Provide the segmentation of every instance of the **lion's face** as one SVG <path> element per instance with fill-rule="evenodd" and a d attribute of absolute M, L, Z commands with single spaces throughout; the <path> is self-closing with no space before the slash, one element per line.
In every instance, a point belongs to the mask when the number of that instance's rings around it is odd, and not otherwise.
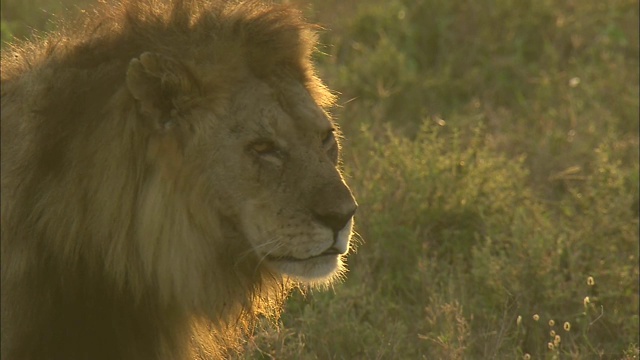
<path fill-rule="evenodd" d="M 152 172 L 145 192 L 139 233 L 152 240 L 143 243 L 151 253 L 160 245 L 167 246 L 165 259 L 150 259 L 148 267 L 179 284 L 193 284 L 183 281 L 180 273 L 169 273 L 153 264 L 172 262 L 174 267 L 187 269 L 194 276 L 213 262 L 232 266 L 239 272 L 251 276 L 264 270 L 311 283 L 326 282 L 341 272 L 343 255 L 348 251 L 356 203 L 338 169 L 339 149 L 334 125 L 305 86 L 284 72 L 261 80 L 249 72 L 235 71 L 240 74 L 229 83 L 229 89 L 221 93 L 213 85 L 225 74 L 205 69 L 196 73 L 181 62 L 157 54 L 145 53 L 130 63 L 127 75 L 127 86 L 143 116 L 161 122 L 148 144 L 152 163 L 159 164 L 161 170 Z M 163 198 L 170 198 L 183 209 L 172 213 L 162 210 L 168 201 Z M 168 237 L 183 239 L 157 241 Z"/>
<path fill-rule="evenodd" d="M 195 148 L 200 152 L 196 156 L 209 159 L 206 174 L 216 185 L 219 211 L 234 222 L 262 266 L 266 266 L 272 271 L 307 282 L 323 281 L 338 273 L 342 267 L 341 257 L 348 251 L 356 203 L 337 168 L 339 149 L 333 124 L 300 83 L 283 79 L 270 83 L 252 79 L 238 87 L 230 102 L 229 110 L 224 118 L 212 121 L 204 131 L 208 139 L 204 145 Z"/>

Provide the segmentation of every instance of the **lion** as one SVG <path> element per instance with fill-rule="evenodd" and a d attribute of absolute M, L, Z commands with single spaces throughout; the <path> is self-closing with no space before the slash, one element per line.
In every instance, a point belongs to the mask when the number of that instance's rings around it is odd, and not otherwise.
<path fill-rule="evenodd" d="M 15 44 L 2 52 L 2 303 L 2 360 L 51 359 L 216 359 L 241 349 L 242 335 L 250 331 L 258 315 L 277 316 L 288 293 L 293 287 L 329 284 L 345 274 L 345 258 L 350 249 L 356 202 L 341 172 L 339 129 L 329 113 L 337 98 L 317 76 L 311 57 L 317 42 L 317 26 L 307 22 L 299 11 L 287 5 L 211 0 L 124 0 L 99 4 L 77 21 L 64 23 L 58 32 Z"/>

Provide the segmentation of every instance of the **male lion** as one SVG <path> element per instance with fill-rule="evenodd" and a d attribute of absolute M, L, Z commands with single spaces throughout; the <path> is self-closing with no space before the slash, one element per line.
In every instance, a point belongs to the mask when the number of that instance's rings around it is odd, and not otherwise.
<path fill-rule="evenodd" d="M 328 283 L 343 272 L 342 258 L 347 254 L 356 204 L 338 169 L 339 150 L 335 126 L 325 110 L 334 99 L 315 75 L 310 56 L 315 44 L 314 28 L 289 6 L 243 2 L 171 0 L 124 0 L 113 5 L 102 5 L 84 19 L 36 42 L 16 44 L 2 55 L 2 360 L 188 359 L 219 358 L 238 345 L 237 336 L 247 330 L 257 313 L 276 314 L 291 283 Z"/>

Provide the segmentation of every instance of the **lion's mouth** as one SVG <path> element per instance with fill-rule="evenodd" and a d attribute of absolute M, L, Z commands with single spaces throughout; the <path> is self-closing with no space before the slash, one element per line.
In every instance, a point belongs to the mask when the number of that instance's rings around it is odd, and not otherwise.
<path fill-rule="evenodd" d="M 266 260 L 280 262 L 278 261 L 291 262 L 297 262 L 306 261 L 323 257 L 330 256 L 335 256 L 343 254 L 337 249 L 332 247 L 319 254 L 304 258 L 300 258 L 292 256 L 284 255 L 283 256 L 267 255 Z"/>

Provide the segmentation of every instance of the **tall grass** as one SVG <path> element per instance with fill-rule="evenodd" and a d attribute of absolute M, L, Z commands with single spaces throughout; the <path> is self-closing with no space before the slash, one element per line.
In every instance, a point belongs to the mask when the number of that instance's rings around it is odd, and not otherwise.
<path fill-rule="evenodd" d="M 638 359 L 639 326 L 639 209 L 638 122 L 639 98 L 638 2 L 629 0 L 490 1 L 378 0 L 351 2 L 335 0 L 298 1 L 312 18 L 330 29 L 322 34 L 323 47 L 316 55 L 324 79 L 341 93 L 341 106 L 334 110 L 345 132 L 344 161 L 346 174 L 360 204 L 356 226 L 362 240 L 348 260 L 350 271 L 346 280 L 329 291 L 308 290 L 294 293 L 281 320 L 275 324 L 265 320 L 247 342 L 245 359 L 448 359 L 531 358 L 542 359 Z M 16 34 L 26 34 L 23 21 L 42 29 L 38 7 L 52 6 L 42 0 L 34 0 L 32 7 L 3 17 L 3 41 L 8 27 Z M 18 5 L 19 0 L 5 0 L 2 7 Z"/>

